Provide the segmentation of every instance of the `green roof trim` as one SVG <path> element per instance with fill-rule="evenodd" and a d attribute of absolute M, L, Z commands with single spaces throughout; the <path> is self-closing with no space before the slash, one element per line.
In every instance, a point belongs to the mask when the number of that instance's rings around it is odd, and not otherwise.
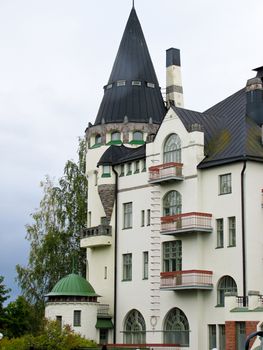
<path fill-rule="evenodd" d="M 112 140 L 108 142 L 107 145 L 121 145 L 122 143 L 122 141 L 120 140 Z"/>
<path fill-rule="evenodd" d="M 52 290 L 47 296 L 87 296 L 94 297 L 98 296 L 93 288 L 89 282 L 84 278 L 76 274 L 72 273 L 63 278 L 56 283 Z"/>
<path fill-rule="evenodd" d="M 113 324 L 111 320 L 112 319 L 104 318 L 98 318 L 97 321 L 96 325 L 94 326 L 98 329 L 111 329 L 113 328 Z"/>
<path fill-rule="evenodd" d="M 142 145 L 146 142 L 143 140 L 132 140 L 128 143 L 131 144 L 138 145 Z"/>
<path fill-rule="evenodd" d="M 100 143 L 96 144 L 94 144 L 94 145 L 90 147 L 92 149 L 101 147 L 103 145 Z"/>

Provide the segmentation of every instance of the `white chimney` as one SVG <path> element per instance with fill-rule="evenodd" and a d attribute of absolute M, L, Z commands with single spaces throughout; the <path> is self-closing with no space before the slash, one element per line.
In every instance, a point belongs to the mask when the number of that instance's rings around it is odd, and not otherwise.
<path fill-rule="evenodd" d="M 184 107 L 181 73 L 180 50 L 175 48 L 171 48 L 166 51 L 166 100 L 168 108 L 173 104 L 179 107 Z"/>

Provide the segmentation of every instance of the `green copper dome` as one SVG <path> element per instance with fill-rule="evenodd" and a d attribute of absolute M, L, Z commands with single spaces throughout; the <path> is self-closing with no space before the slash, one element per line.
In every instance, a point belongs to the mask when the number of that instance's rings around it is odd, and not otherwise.
<path fill-rule="evenodd" d="M 80 276 L 76 274 L 72 273 L 63 278 L 56 283 L 52 290 L 47 296 L 82 296 L 95 297 L 99 296 L 95 293 L 95 291 L 91 285 L 87 280 Z"/>

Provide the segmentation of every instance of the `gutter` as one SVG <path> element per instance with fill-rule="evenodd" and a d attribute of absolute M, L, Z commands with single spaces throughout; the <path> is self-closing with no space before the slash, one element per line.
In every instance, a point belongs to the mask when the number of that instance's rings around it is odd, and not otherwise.
<path fill-rule="evenodd" d="M 114 315 L 113 319 L 114 321 L 114 325 L 113 332 L 114 330 L 113 337 L 113 343 L 116 344 L 116 329 L 117 309 L 117 242 L 118 222 L 118 174 L 114 167 L 112 165 L 112 169 L 115 175 L 115 187 L 116 185 L 115 192 L 115 230 L 114 249 Z"/>
<path fill-rule="evenodd" d="M 246 239 L 245 232 L 245 200 L 244 196 L 245 176 L 245 172 L 246 168 L 247 160 L 243 160 L 243 167 L 241 173 L 241 214 L 242 234 L 242 264 L 243 284 L 243 306 L 246 306 L 246 296 L 247 292 L 246 287 L 247 282 L 246 279 L 246 246 L 245 237 Z"/>

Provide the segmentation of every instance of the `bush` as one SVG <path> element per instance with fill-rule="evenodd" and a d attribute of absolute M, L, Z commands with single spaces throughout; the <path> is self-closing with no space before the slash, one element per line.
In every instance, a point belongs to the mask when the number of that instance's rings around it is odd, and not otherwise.
<path fill-rule="evenodd" d="M 65 326 L 62 331 L 56 321 L 47 321 L 43 332 L 38 336 L 31 336 L 29 335 L 18 338 L 11 339 L 3 338 L 0 342 L 0 350 L 29 350 L 31 345 L 35 350 L 69 350 L 76 349 L 79 347 L 91 347 L 96 345 L 94 342 L 81 337 L 80 335 L 73 332 L 70 326 Z"/>

